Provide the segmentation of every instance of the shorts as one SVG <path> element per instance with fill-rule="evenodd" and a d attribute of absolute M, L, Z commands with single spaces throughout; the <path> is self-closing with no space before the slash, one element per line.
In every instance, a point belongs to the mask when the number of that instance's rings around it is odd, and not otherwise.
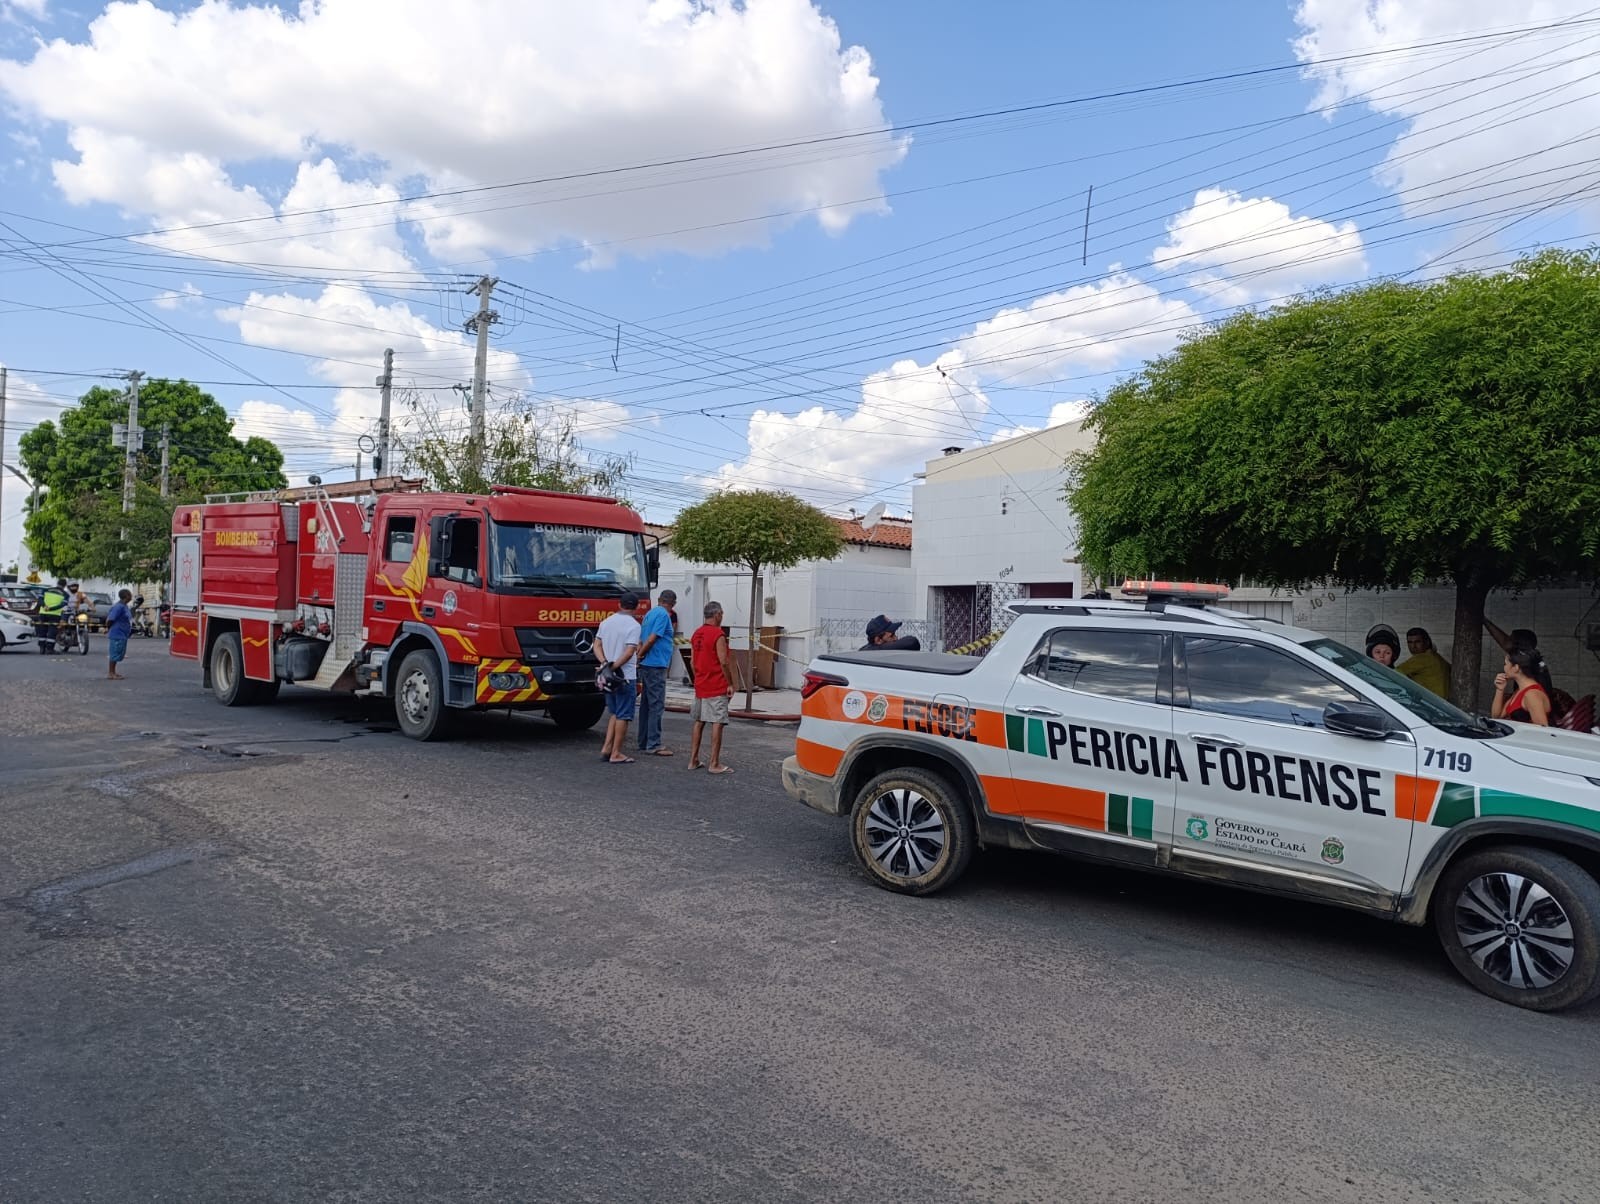
<path fill-rule="evenodd" d="M 630 721 L 634 718 L 636 707 L 636 689 L 635 680 L 625 679 L 618 687 L 607 691 L 605 695 L 605 704 L 607 712 L 619 720 Z"/>
<path fill-rule="evenodd" d="M 114 664 L 119 663 L 125 658 L 128 644 L 128 637 L 108 637 L 108 649 L 109 661 Z"/>
<path fill-rule="evenodd" d="M 724 694 L 712 697 L 696 697 L 691 706 L 690 717 L 695 722 L 726 725 L 729 720 L 729 697 Z"/>

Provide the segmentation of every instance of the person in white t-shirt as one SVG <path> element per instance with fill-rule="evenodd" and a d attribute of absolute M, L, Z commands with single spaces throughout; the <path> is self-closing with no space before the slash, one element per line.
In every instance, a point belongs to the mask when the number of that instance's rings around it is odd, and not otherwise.
<path fill-rule="evenodd" d="M 601 759 L 613 764 L 631 763 L 635 760 L 624 753 L 626 733 L 635 713 L 637 668 L 636 657 L 641 635 L 641 625 L 634 613 L 638 604 L 638 597 L 629 591 L 619 599 L 619 610 L 601 623 L 596 634 L 594 652 L 609 683 L 605 690 L 605 703 L 609 718 Z"/>

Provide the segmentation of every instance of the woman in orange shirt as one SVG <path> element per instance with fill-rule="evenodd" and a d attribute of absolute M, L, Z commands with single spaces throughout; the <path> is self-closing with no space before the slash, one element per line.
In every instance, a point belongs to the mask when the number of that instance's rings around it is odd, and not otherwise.
<path fill-rule="evenodd" d="M 1495 677 L 1496 690 L 1491 711 L 1492 718 L 1531 723 L 1540 726 L 1549 726 L 1551 714 L 1551 699 L 1543 686 L 1536 680 L 1535 673 L 1542 658 L 1536 650 L 1516 649 L 1506 655 L 1503 672 Z"/>

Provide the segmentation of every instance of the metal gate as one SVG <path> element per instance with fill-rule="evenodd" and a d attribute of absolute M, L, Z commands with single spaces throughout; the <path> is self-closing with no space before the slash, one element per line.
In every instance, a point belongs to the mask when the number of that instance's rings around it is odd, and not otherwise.
<path fill-rule="evenodd" d="M 929 623 L 932 639 L 940 650 L 950 651 L 966 649 L 1006 629 L 1015 617 L 1008 604 L 1026 597 L 1024 586 L 1009 581 L 981 582 L 971 586 L 949 586 L 933 587 Z M 980 654 L 988 648 L 987 642 L 973 651 Z"/>

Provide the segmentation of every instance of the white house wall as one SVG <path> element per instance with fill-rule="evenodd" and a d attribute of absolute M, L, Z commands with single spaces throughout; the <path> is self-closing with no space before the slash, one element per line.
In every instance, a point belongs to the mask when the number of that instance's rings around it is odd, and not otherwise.
<path fill-rule="evenodd" d="M 914 598 L 912 556 L 909 550 L 849 545 L 833 562 L 807 562 L 787 570 L 763 570 L 763 597 L 773 600 L 772 614 L 762 607 L 757 626 L 781 626 L 786 630 L 777 647 L 781 655 L 774 683 L 780 688 L 798 688 L 806 665 L 818 652 L 828 649 L 820 631 L 826 619 L 830 628 L 842 626 L 863 632 L 867 620 L 878 613 L 910 618 Z M 690 630 L 699 624 L 704 603 L 711 597 L 725 605 L 727 625 L 734 629 L 733 647 L 743 649 L 750 590 L 750 574 L 727 566 L 710 566 L 681 560 L 667 546 L 662 553 L 660 586 L 677 592 L 680 622 Z"/>
<path fill-rule="evenodd" d="M 1363 590 L 1349 592 L 1336 587 L 1299 591 L 1240 590 L 1233 596 L 1240 599 L 1289 599 L 1294 625 L 1317 631 L 1361 651 L 1367 632 L 1377 623 L 1387 623 L 1402 639 L 1410 627 L 1426 628 L 1442 656 L 1454 662 L 1454 589 L 1449 587 L 1424 586 L 1381 591 Z M 1600 692 L 1600 658 L 1586 646 L 1591 624 L 1600 638 L 1600 598 L 1588 587 L 1530 590 L 1517 596 L 1503 591 L 1492 592 L 1485 606 L 1487 616 L 1505 631 L 1524 626 L 1536 632 L 1556 685 L 1577 697 Z M 1503 652 L 1486 635 L 1482 642 L 1483 671 L 1480 680 L 1479 706 L 1487 711 L 1492 695 L 1492 679 L 1502 666 Z"/>
<path fill-rule="evenodd" d="M 1071 583 L 1075 594 L 1083 591 L 1082 575 L 1076 562 L 1076 531 L 1065 498 L 1067 456 L 1089 447 L 1092 441 L 1076 422 L 929 462 L 912 498 L 917 531 L 914 551 L 916 616 L 927 618 L 932 587 L 972 585 L 982 582 Z"/>

